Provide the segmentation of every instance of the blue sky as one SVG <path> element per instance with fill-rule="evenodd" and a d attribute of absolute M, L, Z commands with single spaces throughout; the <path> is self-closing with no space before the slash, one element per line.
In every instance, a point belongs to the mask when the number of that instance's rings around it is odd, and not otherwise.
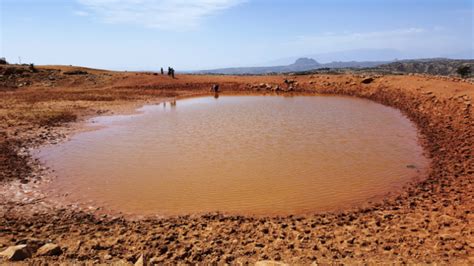
<path fill-rule="evenodd" d="M 170 65 L 179 70 L 203 69 L 219 67 L 285 64 L 300 56 L 310 56 L 321 62 L 336 60 L 387 60 L 397 58 L 448 57 L 473 58 L 473 0 L 467 0 L 236 0 L 1 0 L 0 56 L 12 62 L 18 62 L 20 56 L 25 63 L 79 65 L 111 69 L 148 70 Z"/>

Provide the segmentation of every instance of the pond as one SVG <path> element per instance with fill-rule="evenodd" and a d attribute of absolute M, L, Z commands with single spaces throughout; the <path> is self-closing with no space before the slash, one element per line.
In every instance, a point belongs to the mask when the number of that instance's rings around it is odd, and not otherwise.
<path fill-rule="evenodd" d="M 52 193 L 68 193 L 70 199 L 79 202 L 92 202 L 111 210 L 134 214 L 179 215 L 217 211 L 235 214 L 278 215 L 307 213 L 325 210 L 350 208 L 396 190 L 415 178 L 423 178 L 429 164 L 418 141 L 416 127 L 399 111 L 368 100 L 336 96 L 220 96 L 183 99 L 173 103 L 144 106 L 135 115 L 92 118 L 91 125 L 100 126 L 93 130 L 76 134 L 68 142 L 43 148 L 35 154 L 44 164 L 54 170 L 55 179 L 46 188 Z"/>

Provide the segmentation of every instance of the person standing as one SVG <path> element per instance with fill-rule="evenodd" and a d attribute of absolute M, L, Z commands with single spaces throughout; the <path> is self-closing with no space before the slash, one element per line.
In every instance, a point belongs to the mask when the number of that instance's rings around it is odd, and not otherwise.
<path fill-rule="evenodd" d="M 162 66 L 161 69 L 161 75 L 164 75 L 164 71 Z"/>

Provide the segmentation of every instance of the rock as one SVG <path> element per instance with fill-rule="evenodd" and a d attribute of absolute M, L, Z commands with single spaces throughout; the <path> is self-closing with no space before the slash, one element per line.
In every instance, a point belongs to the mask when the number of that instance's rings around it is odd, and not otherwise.
<path fill-rule="evenodd" d="M 22 239 L 16 242 L 15 245 L 27 245 L 29 249 L 31 252 L 35 252 L 38 248 L 45 244 L 46 243 L 42 240 L 34 238 L 24 238 L 26 239 Z M 19 182 L 23 183 L 23 179 Z M 26 180 L 27 182 L 29 181 L 27 180 Z"/>
<path fill-rule="evenodd" d="M 10 261 L 19 261 L 24 260 L 31 257 L 31 251 L 29 247 L 24 244 L 22 245 L 11 246 L 7 248 L 7 249 L 0 253 L 0 257 L 2 257 Z"/>
<path fill-rule="evenodd" d="M 255 264 L 255 266 L 285 266 L 289 264 L 287 264 L 282 262 L 276 261 L 265 260 L 263 261 L 257 261 Z"/>
<path fill-rule="evenodd" d="M 51 243 L 47 243 L 38 249 L 37 254 L 39 256 L 58 256 L 62 254 L 62 250 L 59 245 Z"/>
<path fill-rule="evenodd" d="M 146 265 L 146 261 L 143 254 L 137 259 L 137 261 L 133 264 L 136 266 L 144 266 Z"/>
<path fill-rule="evenodd" d="M 368 77 L 370 78 L 365 78 L 360 82 L 364 84 L 369 84 L 374 81 L 374 78 Z"/>
<path fill-rule="evenodd" d="M 152 265 L 158 264 L 163 261 L 161 258 L 157 257 L 154 257 L 150 259 L 149 263 Z"/>
<path fill-rule="evenodd" d="M 118 266 L 122 266 L 122 265 L 126 266 L 127 265 L 131 265 L 130 263 L 125 260 L 117 260 L 119 261 L 115 261 L 109 264 L 111 265 Z"/>
<path fill-rule="evenodd" d="M 438 237 L 443 241 L 454 241 L 456 238 L 449 234 L 443 234 Z"/>
<path fill-rule="evenodd" d="M 225 262 L 226 263 L 230 264 L 231 262 L 235 260 L 235 257 L 231 255 L 225 255 L 224 254 L 223 259 Z"/>

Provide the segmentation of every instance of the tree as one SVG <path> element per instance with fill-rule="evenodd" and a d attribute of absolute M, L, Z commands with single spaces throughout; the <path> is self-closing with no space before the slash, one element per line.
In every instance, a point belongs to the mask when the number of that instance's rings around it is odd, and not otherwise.
<path fill-rule="evenodd" d="M 471 73 L 471 67 L 466 65 L 465 66 L 461 66 L 457 69 L 457 73 L 463 78 L 467 78 Z"/>

